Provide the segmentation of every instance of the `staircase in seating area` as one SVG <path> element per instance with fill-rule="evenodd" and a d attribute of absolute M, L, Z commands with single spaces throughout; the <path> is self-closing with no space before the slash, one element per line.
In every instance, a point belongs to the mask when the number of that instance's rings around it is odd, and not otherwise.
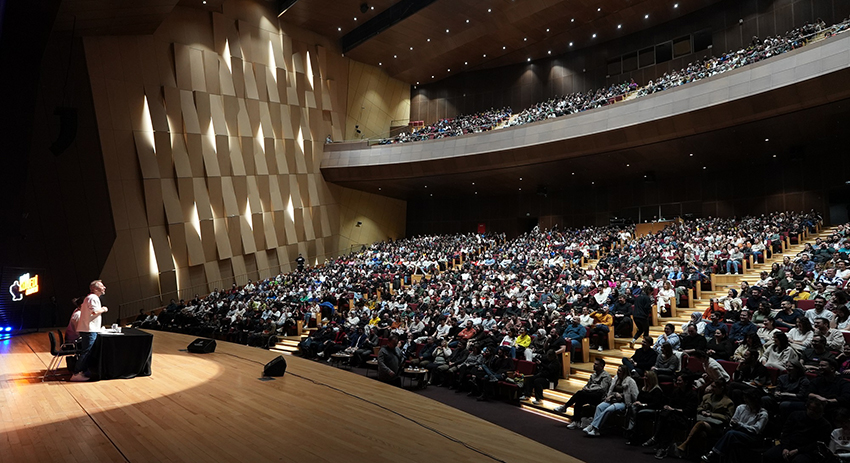
<path fill-rule="evenodd" d="M 268 350 L 284 355 L 291 355 L 298 352 L 298 346 L 301 341 L 307 337 L 307 333 L 297 336 L 278 337 L 279 341 L 272 347 Z"/>
<path fill-rule="evenodd" d="M 314 331 L 318 329 L 315 327 L 310 327 L 304 328 L 302 320 L 298 320 L 296 327 L 296 334 L 291 336 L 278 336 L 278 342 L 268 350 L 285 355 L 291 355 L 299 351 L 298 344 L 307 337 Z"/>
<path fill-rule="evenodd" d="M 663 332 L 663 326 L 667 323 L 674 323 L 677 332 L 681 332 L 681 326 L 690 320 L 690 313 L 696 311 L 703 312 L 710 306 L 710 299 L 725 295 L 730 288 L 739 289 L 741 281 L 746 281 L 752 286 L 760 279 L 759 275 L 761 271 L 770 271 L 772 263 L 781 263 L 786 255 L 793 259 L 804 248 L 805 243 L 814 243 L 818 237 L 827 238 L 835 228 L 819 229 L 816 233 L 804 233 L 797 244 L 791 245 L 787 238 L 782 253 L 775 253 L 763 263 L 755 263 L 742 274 L 736 275 L 711 275 L 714 286 L 710 291 L 701 291 L 700 298 L 694 300 L 693 308 L 678 308 L 672 317 L 660 317 L 657 324 L 650 327 L 650 334 L 654 339 Z M 586 363 L 571 362 L 569 379 L 561 379 L 555 389 L 544 390 L 544 399 L 541 404 L 535 405 L 528 401 L 521 401 L 521 408 L 564 422 L 570 422 L 569 417 L 573 412 L 572 408 L 566 410 L 566 415 L 553 412 L 553 409 L 567 402 L 573 393 L 583 388 L 593 371 L 593 363 L 598 356 L 606 360 L 605 370 L 614 376 L 623 358 L 631 357 L 635 351 L 630 344 L 630 338 L 615 338 L 615 348 L 601 351 L 590 350 L 590 362 Z M 581 267 L 586 269 L 596 265 L 597 258 L 585 262 Z"/>

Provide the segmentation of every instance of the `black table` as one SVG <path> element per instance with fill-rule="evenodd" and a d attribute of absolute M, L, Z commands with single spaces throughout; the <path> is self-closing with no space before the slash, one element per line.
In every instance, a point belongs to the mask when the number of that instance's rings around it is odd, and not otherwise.
<path fill-rule="evenodd" d="M 123 328 L 121 334 L 111 334 L 99 333 L 90 353 L 89 368 L 93 380 L 118 379 L 127 379 L 139 376 L 151 376 L 152 348 L 153 335 L 134 328 Z"/>

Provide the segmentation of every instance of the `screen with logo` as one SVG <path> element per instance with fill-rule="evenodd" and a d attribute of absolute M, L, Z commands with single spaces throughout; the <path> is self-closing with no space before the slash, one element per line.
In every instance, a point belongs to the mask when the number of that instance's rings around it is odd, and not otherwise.
<path fill-rule="evenodd" d="M 43 283 L 42 271 L 38 269 L 14 267 L 3 267 L 0 271 L 0 282 L 3 292 L 0 298 L 0 335 L 14 332 L 26 328 L 32 328 L 37 326 L 42 307 Z"/>

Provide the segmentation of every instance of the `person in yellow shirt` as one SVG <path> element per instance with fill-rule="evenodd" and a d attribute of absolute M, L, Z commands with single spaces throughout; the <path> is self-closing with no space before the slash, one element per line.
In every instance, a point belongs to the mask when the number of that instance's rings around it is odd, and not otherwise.
<path fill-rule="evenodd" d="M 521 356 L 530 362 L 533 358 L 533 352 L 530 347 L 532 339 L 528 334 L 527 329 L 524 325 L 520 329 L 519 334 L 515 340 L 515 345 L 517 350 L 516 355 L 518 358 Z"/>
<path fill-rule="evenodd" d="M 810 294 L 805 288 L 803 282 L 795 282 L 795 289 L 791 290 L 788 294 L 795 300 L 793 301 L 807 300 L 810 298 Z"/>
<path fill-rule="evenodd" d="M 603 350 L 603 344 L 607 344 L 607 339 L 608 333 L 611 329 L 613 324 L 613 317 L 608 312 L 608 306 L 600 306 L 592 315 L 594 322 L 590 329 L 591 348 L 594 348 L 594 344 L 599 351 Z M 614 346 L 608 346 L 608 348 L 612 348 Z"/>

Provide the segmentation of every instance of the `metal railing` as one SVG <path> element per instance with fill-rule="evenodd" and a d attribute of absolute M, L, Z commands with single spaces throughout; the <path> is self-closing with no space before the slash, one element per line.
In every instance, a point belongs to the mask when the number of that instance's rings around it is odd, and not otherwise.
<path fill-rule="evenodd" d="M 169 300 L 191 299 L 197 294 L 203 297 L 217 288 L 221 290 L 229 290 L 232 284 L 239 286 L 247 284 L 248 280 L 257 281 L 276 276 L 287 272 L 285 264 L 250 272 L 186 287 L 179 288 L 175 291 L 161 293 L 141 299 L 120 304 L 117 311 L 117 319 L 124 319 L 135 316 L 141 311 L 148 312 L 166 306 Z M 320 267 L 325 261 L 359 252 L 366 244 L 354 244 L 345 249 L 316 256 L 305 257 L 305 267 L 315 267 L 317 260 Z M 288 262 L 290 269 L 294 269 L 298 266 L 295 260 Z"/>

